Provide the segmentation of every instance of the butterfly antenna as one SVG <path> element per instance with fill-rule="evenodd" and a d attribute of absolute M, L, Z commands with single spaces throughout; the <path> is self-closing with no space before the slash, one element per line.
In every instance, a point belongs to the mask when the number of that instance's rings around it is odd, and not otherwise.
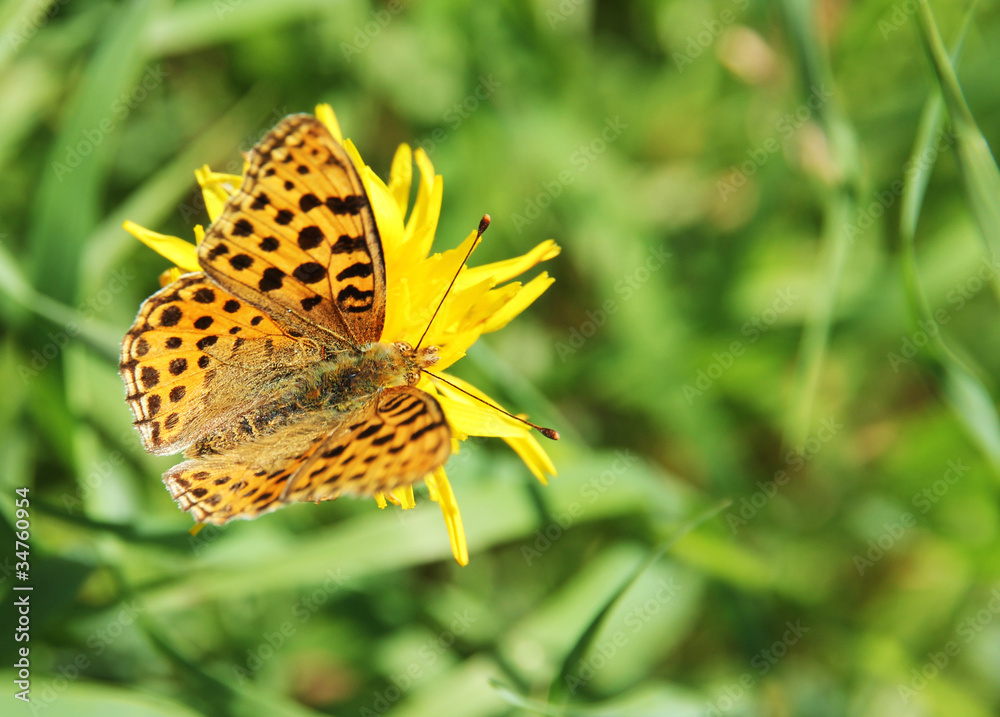
<path fill-rule="evenodd" d="M 490 216 L 486 213 L 481 220 L 478 229 L 476 237 L 442 297 L 414 350 L 418 350 L 420 347 L 440 309 L 451 290 L 458 276 L 475 247 L 478 245 L 479 241 L 491 222 Z"/>
<path fill-rule="evenodd" d="M 523 423 L 537 430 L 544 436 L 552 440 L 559 440 L 560 436 L 556 430 L 538 425 L 512 414 L 505 410 L 463 389 L 451 382 L 438 375 L 434 374 L 422 369 L 423 372 L 432 378 L 442 382 L 462 393 L 482 403 L 507 416 Z"/>

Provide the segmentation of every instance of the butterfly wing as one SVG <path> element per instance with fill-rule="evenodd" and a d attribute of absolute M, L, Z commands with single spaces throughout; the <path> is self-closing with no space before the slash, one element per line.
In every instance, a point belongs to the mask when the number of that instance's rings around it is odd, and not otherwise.
<path fill-rule="evenodd" d="M 346 152 L 319 120 L 307 115 L 293 115 L 283 120 L 250 153 L 249 166 L 240 191 L 231 197 L 220 217 L 212 224 L 199 248 L 199 262 L 209 276 L 232 293 L 272 315 L 286 315 L 292 325 L 304 324 L 306 332 L 326 331 L 357 344 L 379 341 L 384 323 L 386 284 L 381 242 L 371 207 L 362 182 Z"/>
<path fill-rule="evenodd" d="M 450 453 L 450 431 L 438 402 L 427 393 L 411 387 L 387 389 L 365 409 L 352 416 L 343 417 L 338 428 L 328 433 L 329 417 L 318 416 L 285 428 L 268 437 L 240 448 L 230 456 L 212 456 L 186 461 L 165 473 L 164 480 L 173 498 L 199 521 L 222 524 L 236 518 L 251 519 L 293 501 L 327 501 L 343 495 L 371 495 L 411 484 L 445 463 Z"/>
<path fill-rule="evenodd" d="M 267 387 L 291 371 L 299 370 L 323 358 L 319 344 L 281 325 L 262 312 L 219 288 L 200 273 L 186 274 L 146 300 L 122 343 L 120 372 L 127 389 L 126 399 L 132 410 L 146 450 L 159 455 L 180 452 L 203 437 L 230 424 L 235 416 L 259 404 L 268 394 Z"/>
<path fill-rule="evenodd" d="M 451 452 L 451 433 L 441 407 L 431 395 L 413 387 L 398 387 L 382 391 L 378 400 L 319 445 L 310 458 L 298 471 L 285 490 L 290 501 L 312 501 L 329 500 L 345 494 L 371 495 L 411 484 L 445 463 Z"/>

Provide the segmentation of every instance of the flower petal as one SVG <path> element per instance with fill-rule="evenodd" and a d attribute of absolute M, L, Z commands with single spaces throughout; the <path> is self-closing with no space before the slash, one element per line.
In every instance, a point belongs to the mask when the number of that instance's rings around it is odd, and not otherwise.
<path fill-rule="evenodd" d="M 406 242 L 415 241 L 419 249 L 420 256 L 424 257 L 429 254 L 437 227 L 443 193 L 443 178 L 439 175 L 435 175 L 433 165 L 423 148 L 419 148 L 413 155 L 421 176 L 415 203 L 406 226 Z"/>
<path fill-rule="evenodd" d="M 159 274 L 158 281 L 161 288 L 165 287 L 180 278 L 182 272 L 176 267 L 172 267 Z"/>
<path fill-rule="evenodd" d="M 393 258 L 397 252 L 393 250 L 403 242 L 403 224 L 402 215 L 399 211 L 397 202 L 391 191 L 370 168 L 365 167 L 361 175 L 375 217 L 382 243 L 384 257 L 388 260 Z"/>
<path fill-rule="evenodd" d="M 407 510 L 415 507 L 415 500 L 412 484 L 395 489 L 391 494 L 395 497 L 402 509 Z"/>
<path fill-rule="evenodd" d="M 463 566 L 468 565 L 469 559 L 468 550 L 464 528 L 456 500 L 446 474 L 443 468 L 439 468 L 425 478 L 431 499 L 439 503 L 444 517 L 450 540 L 453 554 L 457 563 Z"/>
<path fill-rule="evenodd" d="M 412 181 L 412 149 L 405 143 L 398 147 L 391 164 L 388 188 L 397 203 L 400 216 L 405 218 L 408 205 Z"/>
<path fill-rule="evenodd" d="M 516 437 L 507 437 L 503 438 L 518 455 L 533 474 L 543 485 L 547 485 L 547 476 L 556 476 L 557 472 L 553 463 L 533 434 L 529 434 Z"/>
<path fill-rule="evenodd" d="M 356 169 L 363 180 L 366 173 L 367 164 L 366 166 L 356 147 L 350 139 L 347 139 L 342 142 L 342 145 L 354 164 Z"/>
<path fill-rule="evenodd" d="M 338 142 L 342 144 L 344 143 L 343 137 L 339 123 L 333 110 L 331 105 L 324 103 L 316 105 L 315 112 L 315 117 L 323 123 Z"/>
<path fill-rule="evenodd" d="M 525 285 L 505 305 L 490 316 L 485 322 L 482 329 L 482 333 L 489 333 L 502 328 L 514 318 L 522 312 L 554 283 L 554 279 L 548 276 L 547 272 L 543 272 Z"/>
<path fill-rule="evenodd" d="M 469 435 L 506 437 L 527 435 L 531 430 L 529 426 L 505 414 L 497 402 L 473 385 L 450 374 L 442 374 L 442 378 L 455 385 L 455 388 L 441 381 L 431 380 L 438 393 L 449 424 L 453 423 L 458 430 Z"/>
<path fill-rule="evenodd" d="M 494 278 L 497 284 L 501 284 L 518 276 L 539 263 L 559 255 L 561 248 L 552 240 L 546 240 L 535 247 L 527 253 L 519 257 L 492 263 L 469 269 L 460 280 L 463 284 L 477 283 L 487 276 Z"/>
<path fill-rule="evenodd" d="M 123 224 L 124 229 L 185 272 L 199 271 L 200 267 L 198 263 L 195 245 L 176 237 L 157 233 L 127 220 Z"/>
<path fill-rule="evenodd" d="M 201 168 L 195 170 L 195 176 L 198 183 L 201 188 L 207 212 L 211 221 L 214 222 L 221 214 L 226 202 L 242 185 L 242 177 L 238 175 L 219 173 L 214 172 L 206 165 Z"/>

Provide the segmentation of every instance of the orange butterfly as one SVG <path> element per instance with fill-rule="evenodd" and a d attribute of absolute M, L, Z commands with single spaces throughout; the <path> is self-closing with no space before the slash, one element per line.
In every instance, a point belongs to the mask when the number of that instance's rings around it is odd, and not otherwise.
<path fill-rule="evenodd" d="M 120 371 L 145 449 L 158 455 L 183 451 L 188 459 L 163 475 L 170 494 L 200 522 L 222 524 L 233 518 L 253 518 L 289 502 L 330 500 L 344 494 L 373 495 L 411 484 L 445 463 L 451 451 L 451 431 L 437 399 L 415 387 L 421 371 L 437 361 L 436 348 L 415 349 L 406 343 L 380 343 L 385 316 L 386 278 L 380 237 L 363 184 L 347 154 L 322 123 L 307 114 L 285 118 L 251 151 L 245 179 L 197 249 L 202 272 L 186 274 L 146 300 L 123 341 Z"/>

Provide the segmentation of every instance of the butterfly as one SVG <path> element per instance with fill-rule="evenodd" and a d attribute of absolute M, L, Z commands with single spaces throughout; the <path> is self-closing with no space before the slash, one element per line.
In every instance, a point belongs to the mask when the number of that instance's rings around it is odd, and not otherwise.
<path fill-rule="evenodd" d="M 250 151 L 244 180 L 198 246 L 199 272 L 185 274 L 144 301 L 122 344 L 120 372 L 145 450 L 161 455 L 183 452 L 187 459 L 162 476 L 172 497 L 199 522 L 222 524 L 236 518 L 251 519 L 292 502 L 330 500 L 343 495 L 374 495 L 412 484 L 445 463 L 451 452 L 451 430 L 438 400 L 416 387 L 422 371 L 437 361 L 437 348 L 381 342 L 386 302 L 386 276 L 381 239 L 365 188 L 346 151 L 321 122 L 308 114 L 286 117 Z"/>

